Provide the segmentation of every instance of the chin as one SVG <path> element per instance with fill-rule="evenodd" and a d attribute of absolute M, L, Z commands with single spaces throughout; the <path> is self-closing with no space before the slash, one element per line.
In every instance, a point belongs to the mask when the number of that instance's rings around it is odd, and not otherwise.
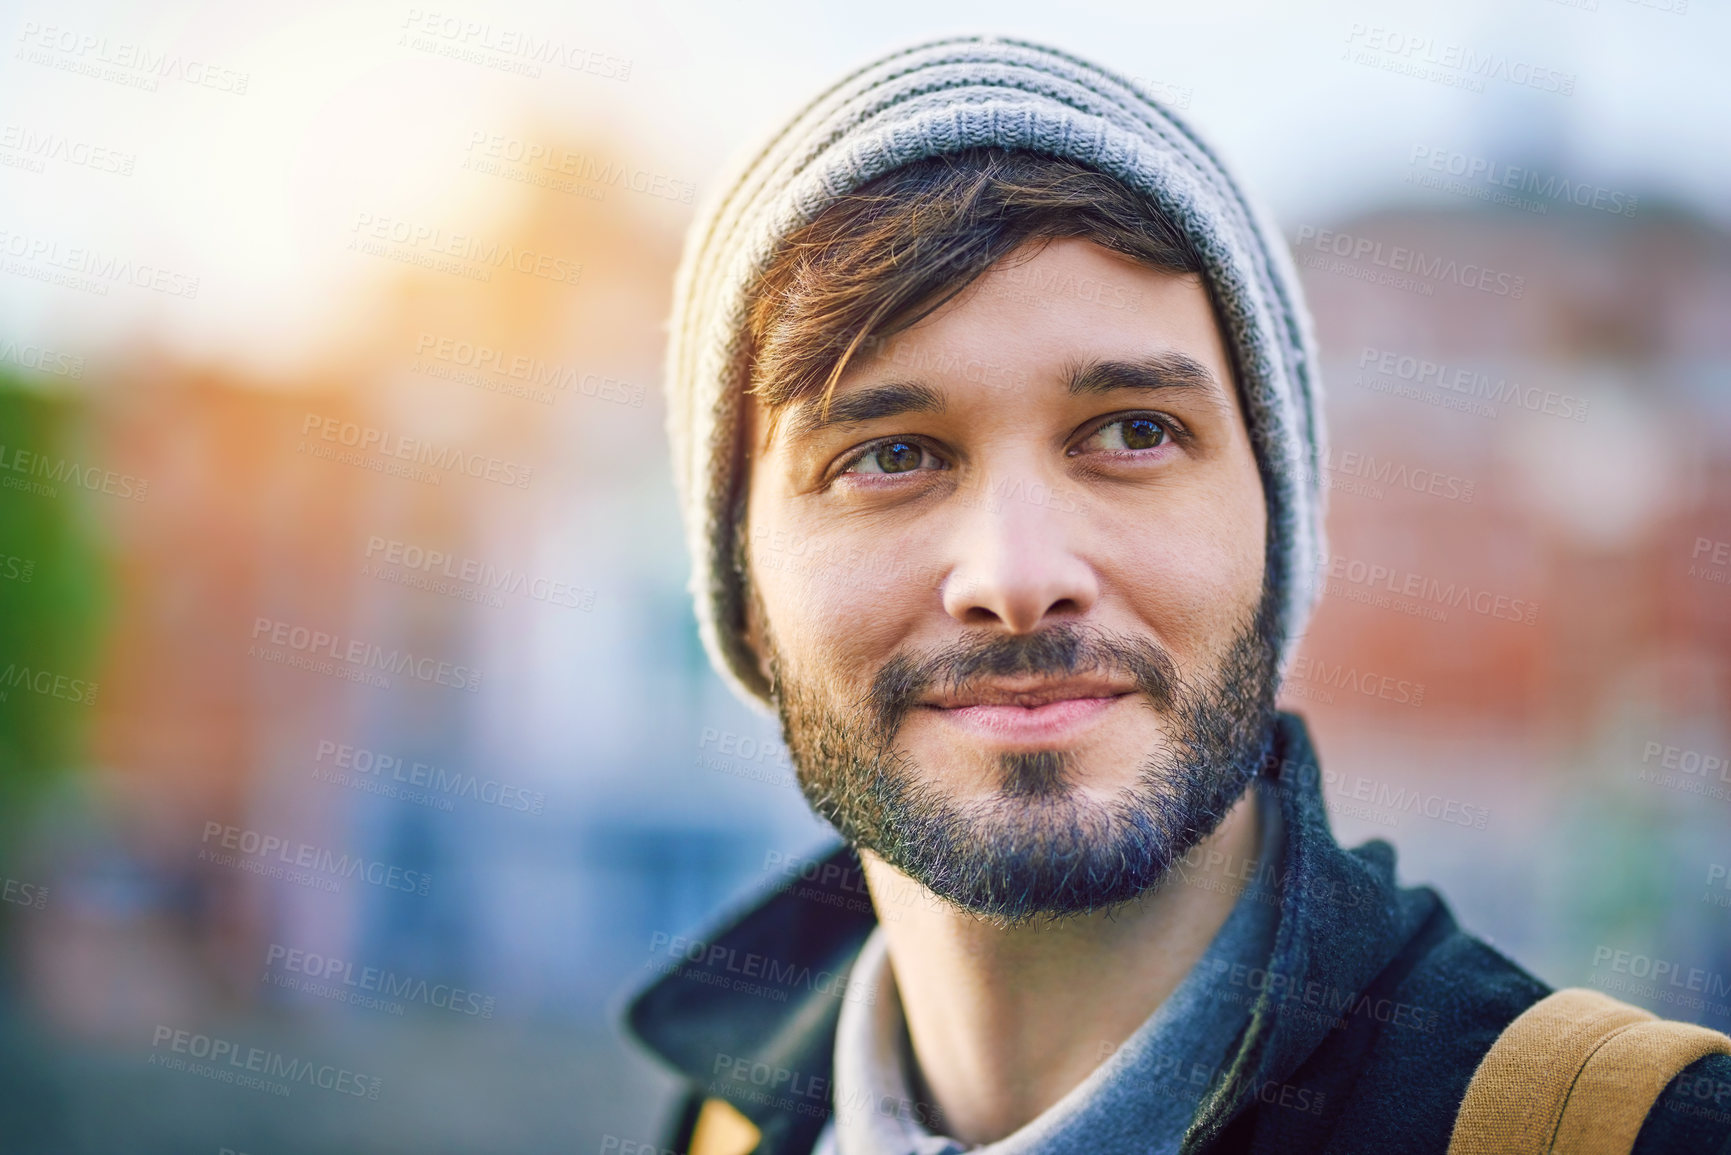
<path fill-rule="evenodd" d="M 1162 761 L 1168 746 L 1158 728 L 1148 727 L 1141 733 L 1116 732 L 1070 743 L 984 741 L 961 735 L 929 733 L 911 718 L 897 747 L 917 778 L 929 787 L 943 792 L 958 803 L 1046 792 L 1034 788 L 1045 782 L 1050 788 L 1103 802 L 1137 786 L 1150 761 Z"/>

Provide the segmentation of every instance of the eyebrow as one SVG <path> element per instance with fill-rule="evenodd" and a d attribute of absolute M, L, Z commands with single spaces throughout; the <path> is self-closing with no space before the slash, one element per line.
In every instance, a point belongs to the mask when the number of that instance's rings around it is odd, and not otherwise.
<path fill-rule="evenodd" d="M 1094 360 L 1075 365 L 1069 372 L 1068 391 L 1072 396 L 1103 394 L 1118 390 L 1195 392 L 1209 397 L 1221 408 L 1230 407 L 1224 389 L 1213 373 L 1199 362 L 1182 353 L 1168 352 L 1130 360 Z"/>
<path fill-rule="evenodd" d="M 791 411 L 786 431 L 790 440 L 797 440 L 831 427 L 853 425 L 908 413 L 942 413 L 945 407 L 943 396 L 932 387 L 912 382 L 887 382 L 857 389 L 831 399 L 827 416 L 822 413 L 822 397 L 816 397 L 797 403 Z"/>

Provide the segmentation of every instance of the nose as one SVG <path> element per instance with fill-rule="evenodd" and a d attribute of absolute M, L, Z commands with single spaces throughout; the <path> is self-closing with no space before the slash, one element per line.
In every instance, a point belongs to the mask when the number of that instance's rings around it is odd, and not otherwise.
<path fill-rule="evenodd" d="M 967 513 L 958 526 L 953 565 L 942 586 L 943 608 L 966 626 L 1000 626 L 1017 635 L 1034 631 L 1050 616 L 1079 617 L 1091 610 L 1099 596 L 1098 579 L 1093 567 L 1077 552 L 1086 522 L 1075 502 L 1048 485 L 1014 479 L 986 486 L 966 501 Z"/>

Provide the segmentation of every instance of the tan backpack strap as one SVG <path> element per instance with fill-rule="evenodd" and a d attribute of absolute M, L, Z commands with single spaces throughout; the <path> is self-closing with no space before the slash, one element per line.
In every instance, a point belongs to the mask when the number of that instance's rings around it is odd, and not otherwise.
<path fill-rule="evenodd" d="M 703 1101 L 688 1146 L 688 1155 L 747 1155 L 757 1147 L 760 1139 L 760 1130 L 726 1100 L 710 1097 Z"/>
<path fill-rule="evenodd" d="M 1470 1082 L 1455 1121 L 1448 1155 L 1627 1155 L 1649 1110 L 1668 1082 L 1687 1065 L 1709 1053 L 1731 1053 L 1731 1037 L 1690 1024 L 1664 1021 L 1646 1011 L 1585 988 L 1568 988 L 1541 999 L 1508 1025 L 1481 1061 Z"/>
<path fill-rule="evenodd" d="M 1559 1152 L 1612 1153 L 1623 1155 L 1631 1151 L 1644 1119 L 1670 1080 L 1691 1062 L 1714 1053 L 1731 1054 L 1731 1037 L 1691 1023 L 1664 1020 L 1631 1024 L 1612 1035 L 1588 1060 L 1565 1106 L 1553 1149 Z"/>

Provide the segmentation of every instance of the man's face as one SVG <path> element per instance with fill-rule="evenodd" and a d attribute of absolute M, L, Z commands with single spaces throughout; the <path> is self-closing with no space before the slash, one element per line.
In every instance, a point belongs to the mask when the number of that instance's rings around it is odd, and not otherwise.
<path fill-rule="evenodd" d="M 1134 898 L 1216 825 L 1252 775 L 1271 718 L 1275 661 L 1263 594 L 1267 509 L 1226 351 L 1200 278 L 1156 272 L 1085 240 L 1065 239 L 1008 258 L 927 319 L 850 364 L 820 425 L 816 398 L 788 407 L 766 446 L 767 417 L 748 396 L 749 498 L 744 531 L 752 602 L 750 639 L 762 658 L 806 797 L 851 840 L 957 904 L 1002 921 L 1078 912 Z"/>

